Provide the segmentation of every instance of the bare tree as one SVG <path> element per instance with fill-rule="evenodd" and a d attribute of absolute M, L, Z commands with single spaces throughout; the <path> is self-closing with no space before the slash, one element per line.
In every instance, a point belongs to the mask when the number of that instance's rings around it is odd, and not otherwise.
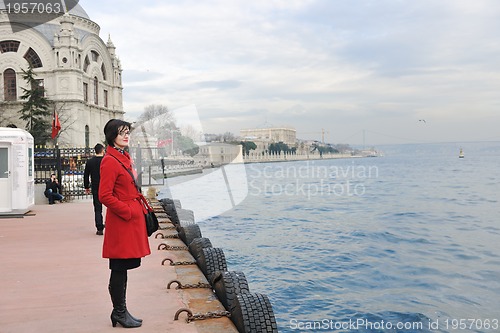
<path fill-rule="evenodd" d="M 154 119 L 161 118 L 162 125 L 166 125 L 170 127 L 175 126 L 175 119 L 172 113 L 167 106 L 159 104 L 153 104 L 146 107 L 143 112 L 138 119 L 138 123 L 144 123 Z"/>
<path fill-rule="evenodd" d="M 191 125 L 186 125 L 181 127 L 181 132 L 183 136 L 188 137 L 194 141 L 194 142 L 198 142 L 203 139 L 202 138 L 203 133 Z"/>
<path fill-rule="evenodd" d="M 178 130 L 173 113 L 169 110 L 167 106 L 163 105 L 157 105 L 153 104 L 145 107 L 144 111 L 139 117 L 137 122 L 135 126 L 141 132 L 154 136 L 159 139 L 168 139 L 171 135 L 170 130 Z"/>
<path fill-rule="evenodd" d="M 57 102 L 53 104 L 53 109 L 58 115 L 61 126 L 61 128 L 57 135 L 54 139 L 54 146 L 56 143 L 61 144 L 67 144 L 69 143 L 63 134 L 69 132 L 73 127 L 77 120 L 71 117 L 71 110 L 66 107 L 66 102 Z"/>
<path fill-rule="evenodd" d="M 224 142 L 234 142 L 236 139 L 235 135 L 233 133 L 229 132 L 225 132 L 222 136 Z"/>

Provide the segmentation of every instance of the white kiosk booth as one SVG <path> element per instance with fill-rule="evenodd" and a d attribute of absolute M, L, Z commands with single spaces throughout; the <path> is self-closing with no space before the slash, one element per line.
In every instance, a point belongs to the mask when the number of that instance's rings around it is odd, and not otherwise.
<path fill-rule="evenodd" d="M 0 127 L 0 213 L 23 213 L 28 211 L 34 204 L 34 164 L 33 160 L 34 152 L 34 140 L 31 134 L 24 130 L 16 128 L 8 128 Z"/>

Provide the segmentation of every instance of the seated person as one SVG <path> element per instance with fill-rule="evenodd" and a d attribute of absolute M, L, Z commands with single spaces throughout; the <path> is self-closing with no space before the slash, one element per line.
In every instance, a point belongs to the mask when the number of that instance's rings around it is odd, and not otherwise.
<path fill-rule="evenodd" d="M 46 188 L 44 193 L 45 195 L 49 200 L 49 204 L 54 204 L 56 199 L 57 200 L 61 201 L 65 198 L 61 194 L 61 187 L 55 174 L 52 174 L 50 179 L 46 182 Z"/>

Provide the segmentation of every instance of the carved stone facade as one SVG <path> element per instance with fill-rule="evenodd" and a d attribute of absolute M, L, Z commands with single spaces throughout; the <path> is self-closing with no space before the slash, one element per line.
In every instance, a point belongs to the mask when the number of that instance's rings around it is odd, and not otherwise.
<path fill-rule="evenodd" d="M 99 36 L 100 27 L 90 19 L 84 10 L 78 5 L 64 16 L 44 17 L 38 14 L 31 17 L 23 17 L 23 23 L 13 23 L 1 7 L 0 21 L 0 127 L 12 124 L 24 129 L 24 122 L 18 118 L 23 101 L 19 98 L 23 93 L 22 87 L 28 88 L 22 77 L 22 69 L 26 70 L 30 64 L 34 69 L 36 78 L 45 89 L 45 96 L 52 102 L 61 122 L 62 128 L 60 135 L 57 139 L 59 146 L 91 147 L 104 140 L 103 129 L 106 122 L 112 118 L 123 118 L 122 85 L 122 71 L 120 62 L 110 37 L 106 44 Z M 25 25 L 31 23 L 31 27 Z"/>

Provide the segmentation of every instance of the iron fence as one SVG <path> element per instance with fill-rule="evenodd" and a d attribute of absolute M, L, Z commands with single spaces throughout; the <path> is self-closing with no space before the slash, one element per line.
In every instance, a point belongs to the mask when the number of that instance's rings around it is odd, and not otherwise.
<path fill-rule="evenodd" d="M 45 184 L 49 179 L 51 174 L 56 174 L 62 188 L 62 192 L 68 201 L 79 197 L 82 198 L 87 196 L 83 184 L 83 177 L 85 164 L 88 158 L 92 157 L 92 150 L 89 148 L 55 148 L 35 147 L 34 156 L 35 180 L 35 184 Z"/>
<path fill-rule="evenodd" d="M 62 193 L 67 200 L 79 199 L 88 197 L 84 188 L 84 169 L 88 159 L 95 155 L 93 148 L 62 148 L 56 147 L 52 148 L 40 147 L 35 147 L 34 154 L 35 184 L 45 184 L 50 178 L 51 174 L 56 174 L 62 189 Z M 145 186 L 157 184 L 152 177 L 163 178 L 156 176 L 164 174 L 165 168 L 167 168 L 173 163 L 164 158 L 163 151 L 159 149 L 143 148 L 139 147 L 132 147 L 128 150 L 135 162 L 136 169 L 138 173 L 138 183 Z M 163 180 L 160 184 L 164 184 Z"/>

